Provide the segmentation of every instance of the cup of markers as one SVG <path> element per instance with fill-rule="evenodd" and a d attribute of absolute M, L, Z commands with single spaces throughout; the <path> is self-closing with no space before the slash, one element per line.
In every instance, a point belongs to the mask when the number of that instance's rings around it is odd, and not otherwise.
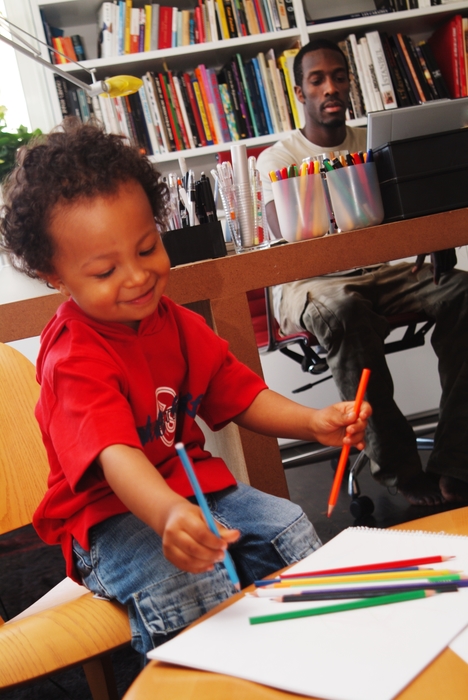
<path fill-rule="evenodd" d="M 331 204 L 337 227 L 343 232 L 380 224 L 384 217 L 384 211 L 376 168 L 372 158 L 372 152 L 368 150 L 367 154 L 359 153 L 349 154 L 340 158 L 324 159 L 322 165 L 325 170 Z"/>
<path fill-rule="evenodd" d="M 275 171 L 270 172 L 273 195 L 282 237 L 286 240 L 292 242 L 323 236 L 329 229 L 329 220 L 322 177 L 318 161 L 304 162 L 299 166 L 295 165 Z"/>

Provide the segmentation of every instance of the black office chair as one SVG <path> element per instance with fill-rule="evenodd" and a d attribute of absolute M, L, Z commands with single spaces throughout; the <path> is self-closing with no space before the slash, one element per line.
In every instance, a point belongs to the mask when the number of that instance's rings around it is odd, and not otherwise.
<path fill-rule="evenodd" d="M 279 351 L 300 365 L 303 371 L 315 376 L 326 373 L 329 369 L 326 359 L 326 351 L 322 348 L 314 335 L 305 330 L 284 337 L 279 334 L 279 327 L 274 315 L 270 288 L 253 290 L 247 294 L 258 350 L 262 354 Z M 391 329 L 406 328 L 402 339 L 385 343 L 385 355 L 421 346 L 425 344 L 425 336 L 435 323 L 423 313 L 414 314 L 402 314 L 388 317 Z M 362 450 L 349 470 L 348 483 L 348 493 L 351 499 L 350 512 L 357 519 L 373 513 L 374 505 L 370 498 L 361 494 L 357 477 L 369 460 Z M 297 456 L 283 458 L 283 467 L 288 468 L 296 466 L 300 463 L 321 461 L 329 455 L 332 459 L 332 466 L 336 468 L 339 452 L 338 448 L 312 445 L 310 449 Z M 433 439 L 424 436 L 434 431 L 437 424 L 432 422 L 414 428 L 419 449 L 433 449 Z M 292 393 L 302 392 L 332 378 L 331 372 L 327 376 L 295 389 Z"/>

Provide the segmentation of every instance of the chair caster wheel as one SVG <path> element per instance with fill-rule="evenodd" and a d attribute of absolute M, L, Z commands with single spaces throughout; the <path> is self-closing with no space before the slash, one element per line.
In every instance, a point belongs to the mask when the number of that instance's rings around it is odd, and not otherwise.
<path fill-rule="evenodd" d="M 368 516 L 372 514 L 374 510 L 374 503 L 369 497 L 365 496 L 360 496 L 353 498 L 350 504 L 350 511 L 355 519 L 359 519 L 363 517 Z"/>
<path fill-rule="evenodd" d="M 337 457 L 330 460 L 331 467 L 334 473 L 336 471 L 339 461 L 339 457 Z M 350 460 L 348 459 L 346 463 L 345 470 L 345 472 L 348 472 L 350 467 Z"/>

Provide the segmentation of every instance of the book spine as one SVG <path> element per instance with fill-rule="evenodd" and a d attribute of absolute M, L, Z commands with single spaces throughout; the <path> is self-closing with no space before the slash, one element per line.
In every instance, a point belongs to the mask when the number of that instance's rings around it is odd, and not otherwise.
<path fill-rule="evenodd" d="M 429 99 L 433 100 L 440 99 L 431 73 L 428 66 L 424 55 L 420 46 L 419 45 L 415 46 L 413 44 L 414 51 L 419 62 L 420 67 L 429 93 Z"/>
<path fill-rule="evenodd" d="M 405 62 L 405 66 L 407 71 L 407 74 L 410 78 L 416 92 L 419 102 L 426 102 L 426 97 L 418 79 L 417 75 L 409 54 L 407 46 L 405 42 L 404 37 L 401 33 L 397 33 L 395 37 L 397 45 L 401 53 L 402 58 Z"/>
<path fill-rule="evenodd" d="M 378 31 L 366 32 L 370 54 L 375 70 L 378 84 L 384 108 L 389 109 L 397 108 L 397 102 L 387 63 L 380 36 Z"/>
<path fill-rule="evenodd" d="M 215 110 L 217 115 L 221 131 L 222 141 L 226 143 L 231 140 L 229 128 L 227 122 L 219 88 L 218 82 L 215 71 L 212 69 L 207 69 L 207 76 L 211 83 L 211 90 L 214 101 Z"/>
<path fill-rule="evenodd" d="M 115 113 L 118 124 L 118 133 L 122 134 L 126 139 L 128 144 L 138 147 L 138 143 L 135 140 L 135 136 L 130 124 L 130 119 L 127 110 L 126 103 L 122 97 L 118 97 L 116 98 L 111 98 L 114 113 Z"/>
<path fill-rule="evenodd" d="M 151 50 L 151 37 L 152 15 L 152 5 L 147 3 L 144 7 L 144 16 L 145 20 L 144 25 L 144 37 L 143 50 L 146 52 Z"/>
<path fill-rule="evenodd" d="M 272 79 L 273 86 L 278 108 L 281 126 L 281 131 L 287 131 L 291 129 L 291 125 L 281 80 L 273 49 L 270 49 L 267 54 L 267 59 L 268 65 Z"/>
<path fill-rule="evenodd" d="M 159 23 L 158 46 L 158 50 L 171 48 L 172 44 L 172 7 L 160 6 L 159 13 Z"/>
<path fill-rule="evenodd" d="M 184 144 L 177 119 L 174 107 L 171 100 L 171 95 L 169 89 L 168 77 L 163 72 L 158 74 L 159 79 L 163 95 L 175 142 L 176 150 L 184 150 Z"/>
<path fill-rule="evenodd" d="M 231 100 L 231 102 L 236 119 L 237 129 L 241 139 L 246 138 L 248 134 L 247 127 L 241 108 L 239 95 L 237 91 L 236 84 L 231 66 L 227 65 L 223 70 Z"/>
<path fill-rule="evenodd" d="M 77 62 L 80 62 L 86 60 L 86 53 L 84 47 L 83 41 L 80 35 L 75 34 L 71 36 L 71 39 L 73 46 Z"/>
<path fill-rule="evenodd" d="M 159 107 L 156 103 L 156 99 L 153 86 L 152 81 L 148 73 L 142 76 L 144 90 L 145 90 L 147 105 L 151 116 L 151 120 L 153 124 L 158 150 L 157 152 L 162 153 L 166 152 L 168 149 L 166 146 L 165 139 L 163 136 L 162 119 L 160 112 Z"/>
<path fill-rule="evenodd" d="M 240 136 L 237 127 L 237 123 L 234 111 L 232 105 L 229 90 L 227 84 L 223 83 L 219 83 L 219 90 L 227 122 L 230 135 L 230 140 L 235 141 L 239 140 Z"/>
<path fill-rule="evenodd" d="M 285 55 L 280 55 L 278 59 L 280 65 L 283 71 L 288 98 L 291 108 L 292 115 L 295 128 L 299 129 L 301 125 L 296 105 L 295 99 L 295 95 L 291 78 L 288 68 Z"/>
<path fill-rule="evenodd" d="M 81 88 L 77 88 L 76 93 L 77 91 L 78 102 L 81 115 L 81 119 L 83 123 L 87 123 L 91 116 L 88 104 L 85 90 Z"/>
<path fill-rule="evenodd" d="M 362 93 L 365 111 L 366 113 L 371 111 L 371 101 L 368 93 L 368 89 L 360 54 L 356 36 L 353 32 L 347 38 L 350 46 L 357 72 L 360 88 Z"/>
<path fill-rule="evenodd" d="M 132 109 L 137 137 L 141 152 L 147 155 L 152 155 L 153 153 L 149 134 L 142 106 L 139 92 L 137 92 L 128 96 Z"/>
<path fill-rule="evenodd" d="M 154 110 L 156 116 L 156 120 L 159 125 L 160 134 L 163 145 L 162 151 L 171 152 L 173 149 L 173 145 L 172 134 L 169 135 L 167 127 L 168 118 L 165 114 L 162 106 L 158 87 L 159 87 L 157 78 L 152 72 L 148 71 L 146 75 L 147 80 L 148 94 L 150 97 L 150 103 Z"/>
<path fill-rule="evenodd" d="M 224 4 L 224 8 L 229 35 L 229 38 L 237 38 L 238 36 L 237 28 L 233 6 L 232 0 L 223 0 Z"/>
<path fill-rule="evenodd" d="M 113 13 L 112 2 L 103 2 L 98 13 L 98 55 L 103 58 L 107 58 L 112 57 L 113 53 L 112 33 Z"/>
<path fill-rule="evenodd" d="M 253 0 L 243 0 L 244 7 L 246 18 L 247 23 L 247 27 L 249 35 L 255 35 L 260 33 L 260 30 L 256 16 L 255 10 L 253 4 Z"/>
<path fill-rule="evenodd" d="M 367 39 L 364 35 L 358 42 L 362 52 L 364 67 L 370 78 L 370 82 L 371 98 L 375 109 L 380 110 L 384 109 L 383 101 L 381 96 L 375 68 L 371 56 Z"/>
<path fill-rule="evenodd" d="M 195 76 L 192 80 L 192 84 L 200 115 L 205 133 L 205 137 L 208 144 L 211 145 L 214 143 L 214 138 L 212 134 L 201 91 L 198 79 L 195 74 Z"/>
<path fill-rule="evenodd" d="M 288 14 L 286 10 L 285 1 L 283 0 L 276 0 L 280 21 L 281 29 L 285 30 L 289 28 Z"/>
<path fill-rule="evenodd" d="M 284 0 L 290 29 L 291 28 L 295 28 L 297 27 L 297 23 L 294 10 L 293 0 Z"/>
<path fill-rule="evenodd" d="M 255 72 L 256 81 L 259 89 L 260 95 L 261 100 L 269 134 L 275 134 L 274 129 L 267 98 L 264 83 L 259 64 L 258 58 L 254 57 L 252 60 L 252 65 Z"/>
<path fill-rule="evenodd" d="M 215 144 L 219 143 L 220 134 L 217 131 L 213 119 L 213 114 L 210 105 L 206 81 L 203 74 L 202 66 L 201 65 L 195 68 L 195 73 L 204 106 L 206 117 L 208 122 L 212 140 Z"/>
<path fill-rule="evenodd" d="M 184 73 L 182 76 L 194 118 L 196 125 L 196 129 L 202 146 L 208 145 L 208 143 L 200 112 L 190 76 L 188 73 Z"/>
<path fill-rule="evenodd" d="M 385 33 L 380 33 L 383 49 L 385 54 L 397 101 L 399 107 L 409 106 L 413 104 L 408 94 L 404 79 L 402 75 L 387 34 Z"/>
<path fill-rule="evenodd" d="M 146 93 L 145 86 L 143 85 L 138 92 L 140 97 L 141 104 L 144 117 L 151 146 L 151 150 L 152 154 L 156 154 L 160 152 L 160 150 L 155 126 L 153 120 Z"/>
<path fill-rule="evenodd" d="M 131 54 L 130 41 L 130 29 L 131 25 L 132 5 L 132 0 L 125 0 L 126 4 L 125 15 L 124 43 L 124 50 L 125 54 Z"/>
<path fill-rule="evenodd" d="M 193 143 L 193 147 L 196 148 L 203 145 L 199 133 L 198 127 L 190 100 L 188 94 L 185 82 L 182 74 L 178 74 L 174 79 L 178 87 L 179 101 L 183 106 L 184 116 L 187 120 L 189 125 L 187 129 L 188 133 L 192 135 Z"/>
<path fill-rule="evenodd" d="M 188 148 L 195 148 L 195 143 L 191 127 L 186 108 L 181 89 L 179 79 L 178 77 L 173 75 L 172 77 L 172 81 L 174 88 L 177 101 L 181 115 L 182 119 L 182 123 L 188 142 Z"/>
<path fill-rule="evenodd" d="M 253 0 L 253 5 L 257 22 L 259 29 L 260 33 L 267 33 L 266 22 L 264 15 L 262 5 L 262 0 Z"/>
<path fill-rule="evenodd" d="M 60 107 L 63 118 L 70 116 L 70 112 L 69 107 L 67 103 L 66 96 L 66 89 L 64 86 L 65 81 L 62 77 L 55 73 L 53 75 Z"/>
<path fill-rule="evenodd" d="M 132 8 L 131 13 L 130 36 L 130 53 L 139 53 L 140 26 L 140 12 L 139 8 Z"/>
<path fill-rule="evenodd" d="M 177 150 L 176 138 L 172 128 L 172 124 L 165 98 L 159 74 L 152 73 L 154 87 L 155 87 L 161 110 L 166 130 L 172 151 Z"/>
<path fill-rule="evenodd" d="M 352 108 L 354 118 L 358 119 L 365 116 L 365 108 L 358 74 L 352 49 L 348 38 L 338 43 L 339 45 L 345 55 L 346 56 L 349 68 L 350 84 L 350 101 Z"/>
<path fill-rule="evenodd" d="M 244 64 L 244 72 L 252 106 L 258 132 L 260 136 L 269 134 L 266 118 L 261 99 L 260 91 L 256 80 L 254 68 L 251 59 L 243 62 Z"/>
<path fill-rule="evenodd" d="M 221 32 L 222 38 L 226 40 L 230 38 L 229 29 L 226 16 L 224 4 L 224 0 L 216 0 L 216 7 L 218 15 Z"/>
<path fill-rule="evenodd" d="M 245 97 L 247 107 L 251 125 L 252 125 L 253 129 L 254 136 L 257 137 L 260 135 L 257 124 L 256 120 L 256 116 L 253 107 L 251 97 L 246 78 L 242 58 L 240 54 L 236 54 L 235 58 L 237 62 L 241 83 L 243 87 L 243 93 Z"/>
<path fill-rule="evenodd" d="M 463 27 L 463 17 L 458 13 L 455 17 L 456 35 L 458 62 L 459 92 L 461 97 L 467 97 L 467 83 L 466 60 L 466 48 Z"/>

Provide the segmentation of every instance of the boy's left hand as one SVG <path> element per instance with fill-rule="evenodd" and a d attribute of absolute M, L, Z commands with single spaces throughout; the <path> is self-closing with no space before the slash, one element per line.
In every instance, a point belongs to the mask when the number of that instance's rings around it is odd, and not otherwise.
<path fill-rule="evenodd" d="M 340 402 L 319 410 L 315 412 L 313 430 L 316 440 L 325 445 L 336 446 L 340 446 L 346 444 L 357 447 L 361 451 L 365 446 L 364 437 L 364 433 L 367 426 L 367 420 L 372 413 L 371 405 L 364 400 L 358 417 L 354 411 L 354 402 Z"/>

